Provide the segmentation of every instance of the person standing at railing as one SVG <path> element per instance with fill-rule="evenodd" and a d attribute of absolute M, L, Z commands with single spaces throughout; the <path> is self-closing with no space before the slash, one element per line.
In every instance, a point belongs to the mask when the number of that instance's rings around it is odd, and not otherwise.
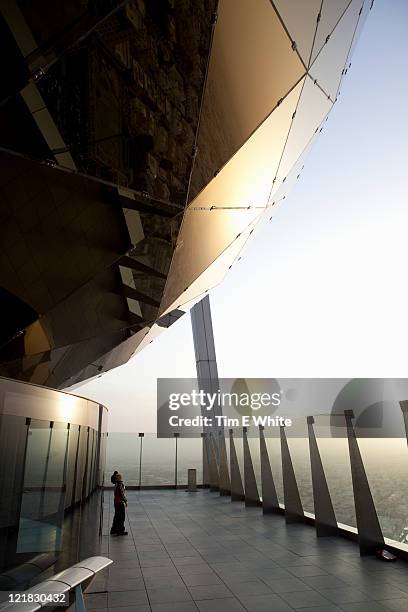
<path fill-rule="evenodd" d="M 111 529 L 111 535 L 127 535 L 128 533 L 125 529 L 124 523 L 125 521 L 125 507 L 127 507 L 127 500 L 125 492 L 125 487 L 121 473 L 117 473 L 116 478 L 114 492 L 114 503 L 115 513 Z"/>

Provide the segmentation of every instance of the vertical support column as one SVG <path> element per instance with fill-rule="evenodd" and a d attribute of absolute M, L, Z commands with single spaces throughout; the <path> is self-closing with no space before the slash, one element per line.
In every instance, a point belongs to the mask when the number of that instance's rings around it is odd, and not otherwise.
<path fill-rule="evenodd" d="M 231 493 L 231 487 L 226 449 L 225 440 L 219 442 L 218 446 L 219 450 L 219 455 L 220 459 L 219 464 L 219 480 L 220 496 L 229 496 Z M 219 431 L 219 437 L 224 436 L 223 431 Z"/>
<path fill-rule="evenodd" d="M 219 389 L 219 382 L 214 340 L 209 296 L 207 295 L 190 310 L 196 362 L 197 378 L 199 389 L 206 393 L 213 394 L 217 393 Z M 213 432 L 216 449 L 217 463 L 219 459 L 219 450 L 218 445 L 220 441 L 225 446 L 225 441 L 224 436 L 220 437 L 217 432 L 223 431 L 223 425 L 218 426 L 215 416 L 222 415 L 222 410 L 216 402 L 213 408 L 210 412 L 204 407 L 202 411 L 203 416 L 212 417 L 212 425 L 203 429 L 207 433 Z"/>
<path fill-rule="evenodd" d="M 230 451 L 230 463 L 231 485 L 231 501 L 244 501 L 245 499 L 244 491 L 237 457 L 236 452 L 233 436 L 233 429 L 229 429 Z"/>
<path fill-rule="evenodd" d="M 304 522 L 304 513 L 296 479 L 290 453 L 284 428 L 284 426 L 280 426 L 281 452 L 282 470 L 285 511 L 285 523 Z"/>
<path fill-rule="evenodd" d="M 407 443 L 408 446 L 408 400 L 404 400 L 399 402 L 403 415 L 404 420 Z"/>
<path fill-rule="evenodd" d="M 310 456 L 315 519 L 316 533 L 318 537 L 338 535 L 338 528 L 334 510 L 326 478 L 319 450 L 316 439 L 313 425 L 314 423 L 314 416 L 307 417 Z"/>
<path fill-rule="evenodd" d="M 345 415 L 349 449 L 353 491 L 360 552 L 361 556 L 373 554 L 378 550 L 384 548 L 385 543 L 368 481 L 359 447 L 352 422 L 354 415 L 352 410 L 344 410 Z"/>
<path fill-rule="evenodd" d="M 274 482 L 268 453 L 264 433 L 264 427 L 259 425 L 260 456 L 261 464 L 262 503 L 263 514 L 267 514 L 279 512 L 280 510 L 278 499 Z"/>
<path fill-rule="evenodd" d="M 209 488 L 210 484 L 210 474 L 209 463 L 208 448 L 207 433 L 201 433 L 202 441 L 202 483 L 204 488 Z"/>
<path fill-rule="evenodd" d="M 247 435 L 247 427 L 243 427 L 243 444 L 244 466 L 244 476 L 245 498 L 245 506 L 249 507 L 254 506 L 260 506 L 260 501 L 256 481 Z"/>

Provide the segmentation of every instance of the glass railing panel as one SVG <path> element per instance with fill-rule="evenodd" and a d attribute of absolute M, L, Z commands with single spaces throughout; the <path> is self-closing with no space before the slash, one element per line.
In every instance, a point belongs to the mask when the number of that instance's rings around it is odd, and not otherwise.
<path fill-rule="evenodd" d="M 53 423 L 50 447 L 49 459 L 45 477 L 45 487 L 44 514 L 47 516 L 53 516 L 53 520 L 57 519 L 60 525 L 63 519 L 63 513 L 65 502 L 68 461 L 69 430 L 66 423 Z"/>
<path fill-rule="evenodd" d="M 202 484 L 202 442 L 201 438 L 184 438 L 180 437 L 178 441 L 177 479 L 178 485 L 186 485 L 188 481 L 188 469 L 196 469 L 197 484 Z"/>
<path fill-rule="evenodd" d="M 403 424 L 401 415 L 401 438 L 358 438 L 358 443 L 381 528 L 384 536 L 400 543 L 408 545 L 408 510 L 407 493 L 408 471 L 408 458 L 407 441 L 403 434 Z"/>
<path fill-rule="evenodd" d="M 243 445 L 242 428 L 235 428 L 233 434 L 235 447 L 239 468 L 242 482 L 244 486 L 244 464 Z"/>
<path fill-rule="evenodd" d="M 346 426 L 344 416 L 321 415 L 315 417 L 314 430 L 335 513 L 337 522 L 355 528 L 356 522 L 348 443 Z"/>
<path fill-rule="evenodd" d="M 87 448 L 88 428 L 81 425 L 80 432 L 78 454 L 78 458 L 76 468 L 75 498 L 75 502 L 80 502 L 83 497 L 86 456 Z"/>
<path fill-rule="evenodd" d="M 61 527 L 62 519 L 58 512 L 59 497 L 62 492 L 56 487 L 51 487 L 50 483 L 62 480 L 64 467 L 62 455 L 59 448 L 63 443 L 61 431 L 65 432 L 65 446 L 67 433 L 66 424 L 63 430 L 58 428 L 58 423 L 51 427 L 49 422 L 45 421 L 31 420 L 27 444 L 24 481 L 22 497 L 17 548 L 17 553 L 33 553 L 58 551 L 61 547 Z"/>
<path fill-rule="evenodd" d="M 106 440 L 106 453 L 105 486 L 111 486 L 110 480 L 112 473 L 116 470 L 122 474 L 126 486 L 138 486 L 140 482 L 139 466 L 140 462 L 140 438 L 137 432 L 125 433 L 110 432 Z"/>
<path fill-rule="evenodd" d="M 248 428 L 248 443 L 250 451 L 254 472 L 259 496 L 262 497 L 261 467 L 260 460 L 259 429 L 254 427 L 250 427 L 252 428 Z"/>
<path fill-rule="evenodd" d="M 314 513 L 313 489 L 312 482 L 307 424 L 305 418 L 293 419 L 291 426 L 285 428 L 289 449 L 301 500 L 304 512 Z"/>
<path fill-rule="evenodd" d="M 0 573 L 5 567 L 14 565 L 16 557 L 16 542 L 18 531 L 21 497 L 21 492 L 24 476 L 24 455 L 27 437 L 27 427 L 25 418 L 19 416 L 0 414 L 0 497 L 1 501 L 0 508 Z"/>
<path fill-rule="evenodd" d="M 73 494 L 75 483 L 75 474 L 76 458 L 78 449 L 79 435 L 79 425 L 71 425 L 69 433 L 68 454 L 67 462 L 68 460 L 66 479 L 66 484 L 65 507 L 68 508 L 74 503 Z"/>
<path fill-rule="evenodd" d="M 175 485 L 175 438 L 158 438 L 156 434 L 146 433 L 143 439 L 142 466 L 142 473 L 141 482 L 142 486 Z"/>

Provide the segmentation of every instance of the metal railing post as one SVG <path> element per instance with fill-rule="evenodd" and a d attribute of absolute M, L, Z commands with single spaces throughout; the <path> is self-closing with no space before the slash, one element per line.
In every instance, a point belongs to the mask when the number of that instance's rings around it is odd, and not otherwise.
<path fill-rule="evenodd" d="M 218 446 L 219 450 L 219 487 L 221 496 L 229 496 L 231 493 L 231 486 L 229 473 L 228 468 L 228 464 L 223 430 L 219 430 L 219 442 Z"/>
<path fill-rule="evenodd" d="M 180 434 L 178 433 L 174 433 L 175 443 L 175 489 L 177 489 L 178 483 L 178 441 Z"/>
<path fill-rule="evenodd" d="M 346 422 L 353 490 L 360 554 L 365 555 L 375 554 L 380 549 L 384 548 L 385 544 L 381 528 L 365 470 L 364 465 L 352 422 L 354 415 L 353 410 L 344 410 Z"/>
<path fill-rule="evenodd" d="M 280 426 L 281 450 L 282 474 L 283 482 L 285 513 L 285 519 L 286 523 L 300 522 L 304 522 L 304 513 L 292 462 L 284 426 Z"/>
<path fill-rule="evenodd" d="M 314 417 L 310 415 L 307 419 L 311 468 L 314 505 L 315 521 L 316 533 L 318 537 L 339 535 L 339 531 L 331 498 L 319 450 L 317 443 L 313 425 L 314 423 Z"/>
<path fill-rule="evenodd" d="M 140 444 L 139 463 L 139 489 L 141 488 L 142 476 L 142 461 L 143 443 L 144 433 L 140 432 L 139 433 Z"/>
<path fill-rule="evenodd" d="M 280 510 L 275 484 L 273 478 L 270 462 L 264 434 L 264 427 L 261 425 L 259 429 L 260 453 L 261 469 L 262 502 L 263 514 L 279 512 Z"/>

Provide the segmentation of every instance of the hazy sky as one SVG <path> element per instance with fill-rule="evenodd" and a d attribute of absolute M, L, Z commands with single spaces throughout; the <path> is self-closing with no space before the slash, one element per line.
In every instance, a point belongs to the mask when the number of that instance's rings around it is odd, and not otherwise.
<path fill-rule="evenodd" d="M 406 195 L 408 126 L 407 116 L 408 82 L 406 75 L 408 60 L 408 2 L 404 0 L 376 0 L 356 48 L 340 97 L 306 162 L 302 175 L 283 205 L 248 248 L 220 286 L 210 292 L 219 374 L 226 377 L 408 377 L 408 371 L 408 204 Z M 189 314 L 186 315 L 126 365 L 76 389 L 78 394 L 99 400 L 110 408 L 110 430 L 115 431 L 154 431 L 156 414 L 156 377 L 195 377 L 195 365 Z"/>

